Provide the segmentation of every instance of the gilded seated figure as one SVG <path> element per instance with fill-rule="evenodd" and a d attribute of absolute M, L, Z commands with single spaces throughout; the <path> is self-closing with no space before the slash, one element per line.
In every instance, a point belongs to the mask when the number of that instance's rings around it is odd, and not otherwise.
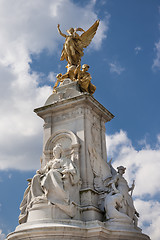
<path fill-rule="evenodd" d="M 90 73 L 87 72 L 89 68 L 89 65 L 85 64 L 82 65 L 82 70 L 80 70 L 80 65 L 76 68 L 75 73 L 75 79 L 77 79 L 80 86 L 80 88 L 83 92 L 87 92 L 91 94 L 93 94 L 95 92 L 96 88 L 96 86 L 91 83 L 91 81 L 92 77 L 91 77 Z"/>

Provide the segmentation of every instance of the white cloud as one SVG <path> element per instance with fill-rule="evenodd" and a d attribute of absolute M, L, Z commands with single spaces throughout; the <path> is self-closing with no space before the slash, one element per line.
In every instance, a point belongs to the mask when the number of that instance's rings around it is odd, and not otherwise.
<path fill-rule="evenodd" d="M 140 214 L 139 226 L 140 226 L 147 235 L 149 235 L 152 240 L 159 240 L 160 234 L 159 228 L 160 224 L 160 204 L 159 202 L 155 200 L 145 201 L 138 199 L 137 200 L 136 198 L 135 203 L 136 208 Z"/>
<path fill-rule="evenodd" d="M 95 2 L 91 1 L 85 8 L 75 4 L 69 0 L 63 0 L 59 1 L 55 0 L 34 0 L 0 0 L 0 27 L 1 31 L 0 38 L 0 74 L 1 78 L 0 83 L 0 113 L 1 117 L 0 126 L 0 169 L 4 169 L 11 168 L 25 170 L 35 169 L 39 167 L 39 159 L 42 149 L 42 120 L 37 117 L 35 113 L 32 112 L 34 108 L 43 105 L 46 99 L 52 92 L 52 88 L 48 86 L 43 86 L 42 82 L 44 78 L 43 73 L 37 73 L 32 71 L 30 64 L 32 60 L 31 56 L 35 54 L 37 55 L 46 49 L 51 53 L 57 54 L 57 51 L 65 40 L 58 34 L 57 28 L 57 24 L 60 23 L 63 32 L 72 26 L 77 28 L 80 22 L 81 27 L 86 29 L 91 26 L 98 17 L 94 10 Z M 102 41 L 106 36 L 106 32 L 108 28 L 108 14 L 104 20 L 102 20 L 98 31 L 94 39 L 91 47 L 100 48 Z M 54 80 L 54 76 L 52 72 L 45 78 Z"/>
<path fill-rule="evenodd" d="M 0 240 L 5 240 L 5 236 L 6 237 L 4 233 L 3 235 L 1 228 L 0 230 Z"/>
<path fill-rule="evenodd" d="M 125 68 L 121 67 L 119 63 L 115 61 L 116 62 L 109 63 L 110 68 L 110 72 L 113 73 L 115 73 L 119 75 L 124 71 L 125 71 Z"/>
<path fill-rule="evenodd" d="M 160 143 L 160 134 L 158 134 L 157 137 L 158 143 Z"/>
<path fill-rule="evenodd" d="M 112 157 L 114 161 L 114 166 L 125 165 L 127 168 L 126 174 L 126 178 L 131 181 L 131 180 L 135 179 L 136 183 L 136 187 L 134 193 L 135 197 L 136 196 L 142 197 L 146 195 L 155 196 L 158 192 L 160 195 L 159 181 L 160 183 L 160 176 L 159 172 L 160 166 L 160 144 L 157 143 L 157 148 L 153 149 L 149 148 L 149 144 L 148 144 L 140 150 L 138 151 L 134 148 L 130 139 L 128 139 L 127 134 L 121 130 L 120 132 L 113 135 L 107 136 L 108 158 Z"/>
<path fill-rule="evenodd" d="M 156 55 L 156 56 L 153 61 L 152 68 L 153 71 L 160 70 L 160 38 L 159 41 L 155 43 L 155 48 L 154 48 Z M 160 14 L 160 5 L 158 8 Z M 160 29 L 160 23 L 159 25 L 159 31 Z"/>
<path fill-rule="evenodd" d="M 86 30 L 98 19 L 98 17 L 94 10 L 95 5 L 96 1 L 88 1 L 88 2 L 85 6 L 85 8 L 75 4 L 72 1 L 68 0 L 64 0 L 60 1 L 55 1 L 55 2 L 51 7 L 51 16 L 55 18 L 56 24 L 60 23 L 62 31 L 62 32 L 66 32 L 66 29 L 68 29 L 71 27 L 80 27 Z M 102 20 L 100 21 L 100 25 L 96 34 L 92 41 L 91 45 L 94 49 L 98 49 L 101 45 L 103 39 L 106 38 L 106 32 L 108 29 L 109 19 L 110 15 L 106 12 L 106 17 Z M 63 41 L 64 41 L 61 36 L 57 37 Z M 56 33 L 57 35 L 57 30 L 55 27 Z"/>
<path fill-rule="evenodd" d="M 142 48 L 139 46 L 138 46 L 134 48 L 136 55 L 141 51 L 142 51 Z"/>
<path fill-rule="evenodd" d="M 116 132 L 115 134 L 108 136 L 107 137 L 107 143 L 108 155 L 111 156 L 115 156 L 115 154 L 118 154 L 119 150 L 122 146 L 131 146 L 131 141 L 128 139 L 127 134 L 127 133 L 122 130 L 119 131 L 121 132 Z"/>
<path fill-rule="evenodd" d="M 50 72 L 48 75 L 48 77 L 47 77 L 50 82 L 55 83 L 57 80 L 54 72 Z"/>
<path fill-rule="evenodd" d="M 159 216 L 160 203 L 156 200 L 157 196 L 160 196 L 160 187 L 159 189 L 160 176 L 159 172 L 160 166 L 160 148 L 159 135 L 157 135 L 157 143 L 155 148 L 153 150 L 146 142 L 146 138 L 143 142 L 147 144 L 140 150 L 138 152 L 133 146 L 131 140 L 127 137 L 127 133 L 122 130 L 112 135 L 108 135 L 106 138 L 108 151 L 108 161 L 111 157 L 114 160 L 113 165 L 115 168 L 121 165 L 127 167 L 125 176 L 130 185 L 131 185 L 133 179 L 135 179 L 136 186 L 134 190 L 133 195 L 135 199 L 135 204 L 137 209 L 140 214 L 140 225 L 143 229 L 143 232 L 147 233 L 151 238 L 153 240 L 159 240 L 159 234 L 160 214 Z M 147 196 L 148 201 L 144 200 Z"/>
<path fill-rule="evenodd" d="M 12 178 L 12 174 L 10 173 L 8 176 L 9 180 L 10 179 Z"/>
<path fill-rule="evenodd" d="M 104 40 L 107 37 L 106 32 L 108 31 L 109 27 L 109 22 L 110 16 L 108 13 L 104 19 L 104 21 L 100 21 L 99 27 L 95 36 L 93 39 L 93 45 L 94 49 L 98 50 L 101 46 L 103 38 Z M 92 47 L 92 42 L 91 45 Z"/>
<path fill-rule="evenodd" d="M 155 42 L 155 46 L 156 56 L 153 62 L 152 69 L 155 70 L 160 70 L 160 39 L 156 44 Z"/>

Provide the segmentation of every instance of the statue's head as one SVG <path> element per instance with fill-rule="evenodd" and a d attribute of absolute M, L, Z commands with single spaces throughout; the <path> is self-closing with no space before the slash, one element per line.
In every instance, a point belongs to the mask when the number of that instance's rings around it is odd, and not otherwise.
<path fill-rule="evenodd" d="M 63 149 L 61 144 L 57 144 L 53 149 L 53 156 L 56 158 L 60 158 L 62 154 L 63 150 Z"/>
<path fill-rule="evenodd" d="M 126 169 L 126 168 L 122 166 L 118 166 L 120 167 L 117 167 L 118 171 L 118 173 L 124 174 Z"/>
<path fill-rule="evenodd" d="M 70 28 L 70 29 L 65 31 L 69 34 L 73 34 L 74 32 L 74 28 Z"/>
<path fill-rule="evenodd" d="M 87 64 L 83 64 L 82 67 L 82 69 L 88 70 L 89 69 L 89 65 Z"/>

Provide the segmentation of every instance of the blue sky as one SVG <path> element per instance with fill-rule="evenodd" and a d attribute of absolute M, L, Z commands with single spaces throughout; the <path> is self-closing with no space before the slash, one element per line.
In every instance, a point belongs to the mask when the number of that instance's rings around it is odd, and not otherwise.
<path fill-rule="evenodd" d="M 57 33 L 57 26 L 59 22 L 62 32 L 71 27 L 81 27 L 86 30 L 93 24 L 95 20 L 100 19 L 100 25 L 92 44 L 86 49 L 82 62 L 90 65 L 89 71 L 92 77 L 92 81 L 97 87 L 94 97 L 116 116 L 106 127 L 108 156 L 108 160 L 112 157 L 116 168 L 120 163 L 127 167 L 126 177 L 130 184 L 133 179 L 137 180 L 134 193 L 135 205 L 141 215 L 139 223 L 145 233 L 149 234 L 153 240 L 158 240 L 160 235 L 159 229 L 160 219 L 160 195 L 159 186 L 160 176 L 159 172 L 160 162 L 160 113 L 159 108 L 160 98 L 159 94 L 160 84 L 160 2 L 149 0 L 98 0 L 85 1 L 57 0 L 0 0 L 0 6 L 0 77 L 0 111 L 1 115 L 0 128 L 0 240 L 2 240 L 7 233 L 14 230 L 18 223 L 19 207 L 27 183 L 26 179 L 32 177 L 40 165 L 40 158 L 42 150 L 42 128 L 43 122 L 33 113 L 33 109 L 43 105 L 47 97 L 51 94 L 56 74 L 60 72 L 65 73 L 66 62 L 60 62 L 60 56 L 64 39 Z"/>

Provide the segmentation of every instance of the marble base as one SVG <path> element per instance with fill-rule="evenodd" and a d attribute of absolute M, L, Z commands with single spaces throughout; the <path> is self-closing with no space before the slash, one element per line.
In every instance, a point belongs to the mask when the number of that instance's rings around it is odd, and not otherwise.
<path fill-rule="evenodd" d="M 122 228 L 120 229 L 115 227 L 112 230 L 111 224 L 105 223 L 98 221 L 94 221 L 84 222 L 76 220 L 57 220 L 47 221 L 41 220 L 43 221 L 35 221 L 19 225 L 16 229 L 15 232 L 11 233 L 7 236 L 7 240 L 62 240 L 60 239 L 69 240 L 73 239 L 76 240 L 83 240 L 87 239 L 98 240 L 113 240 L 111 239 L 118 240 L 151 240 L 147 235 L 141 233 L 140 231 L 130 227 L 127 230 L 127 226 L 118 226 Z"/>
<path fill-rule="evenodd" d="M 61 219 L 71 219 L 70 215 L 72 214 L 73 215 L 72 219 L 77 220 L 81 219 L 80 218 L 80 208 L 77 206 L 73 204 L 69 206 L 64 206 L 65 211 L 64 211 L 57 206 L 55 205 L 44 203 L 35 203 L 29 211 L 27 220 L 28 224 L 30 222 L 42 220 L 46 221 L 50 220 L 49 221 Z M 67 213 L 68 211 L 68 215 Z"/>

